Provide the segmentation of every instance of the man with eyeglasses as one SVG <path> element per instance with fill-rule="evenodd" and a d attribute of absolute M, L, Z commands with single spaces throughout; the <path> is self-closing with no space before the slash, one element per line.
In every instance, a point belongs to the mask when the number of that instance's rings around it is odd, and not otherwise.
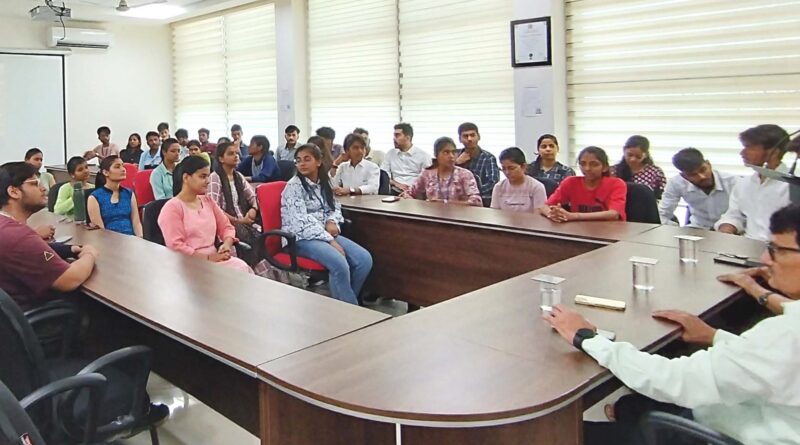
<path fill-rule="evenodd" d="M 796 378 L 800 365 L 800 302 L 794 301 L 800 299 L 800 205 L 790 205 L 777 211 L 770 218 L 771 241 L 762 256 L 769 285 L 787 297 L 782 304 L 783 314 L 763 320 L 740 336 L 713 328 L 696 316 L 680 311 L 657 311 L 653 316 L 677 323 L 683 328 L 682 339 L 686 342 L 710 346 L 689 356 L 672 359 L 640 351 L 627 342 L 616 343 L 596 334 L 596 328 L 579 313 L 560 305 L 544 317 L 563 338 L 607 368 L 627 386 L 636 392 L 624 403 L 618 402 L 607 414 L 616 421 L 603 423 L 585 422 L 584 427 L 585 444 L 644 444 L 637 426 L 640 419 L 649 411 L 666 411 L 691 417 L 700 423 L 749 445 L 800 443 L 800 379 Z M 683 443 L 672 439 L 671 445 Z"/>
<path fill-rule="evenodd" d="M 25 223 L 29 217 L 47 206 L 47 194 L 44 188 L 39 185 L 35 167 L 23 162 L 12 162 L 0 166 L 0 288 L 11 296 L 25 310 L 41 305 L 52 297 L 51 291 L 69 292 L 78 288 L 92 273 L 98 252 L 91 246 L 72 246 L 47 243 L 39 234 Z M 61 257 L 78 257 L 71 263 L 67 262 Z"/>

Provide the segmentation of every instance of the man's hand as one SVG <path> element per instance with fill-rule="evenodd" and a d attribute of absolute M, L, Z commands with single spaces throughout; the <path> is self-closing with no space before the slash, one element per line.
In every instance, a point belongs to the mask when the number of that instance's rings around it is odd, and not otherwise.
<path fill-rule="evenodd" d="M 54 238 L 55 230 L 55 226 L 51 225 L 44 225 L 36 227 L 35 231 L 43 240 L 48 241 Z"/>
<path fill-rule="evenodd" d="M 469 162 L 471 158 L 469 154 L 465 149 L 464 152 L 457 157 L 456 161 L 456 165 L 462 165 Z"/>
<path fill-rule="evenodd" d="M 576 333 L 579 329 L 586 328 L 596 331 L 596 327 L 592 324 L 576 311 L 567 308 L 560 304 L 553 307 L 552 311 L 547 311 L 543 314 L 543 318 L 568 342 L 572 344 L 574 338 Z"/>
<path fill-rule="evenodd" d="M 724 223 L 723 225 L 722 223 L 718 229 L 718 232 L 730 234 L 738 234 L 738 229 L 737 231 L 736 227 L 731 224 Z"/>
<path fill-rule="evenodd" d="M 99 256 L 99 251 L 94 247 L 90 245 L 86 245 L 82 246 L 78 246 L 80 251 L 75 252 L 74 247 L 77 247 L 73 245 L 73 253 L 77 253 L 79 260 L 85 256 L 92 256 L 96 260 Z"/>
<path fill-rule="evenodd" d="M 685 342 L 702 345 L 712 345 L 716 330 L 707 324 L 698 317 L 683 311 L 673 310 L 654 311 L 653 317 L 670 321 L 679 324 L 683 329 L 682 338 Z"/>
<path fill-rule="evenodd" d="M 350 190 L 343 187 L 336 187 L 334 190 L 334 194 L 337 196 L 346 196 L 350 195 Z"/>

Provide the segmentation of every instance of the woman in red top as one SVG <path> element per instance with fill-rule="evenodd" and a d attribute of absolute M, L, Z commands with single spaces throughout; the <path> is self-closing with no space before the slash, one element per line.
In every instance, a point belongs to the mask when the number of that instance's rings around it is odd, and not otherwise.
<path fill-rule="evenodd" d="M 627 184 L 620 179 L 610 176 L 608 158 L 604 150 L 598 147 L 591 146 L 584 149 L 579 153 L 578 160 L 583 176 L 574 176 L 565 178 L 554 193 L 547 200 L 547 206 L 540 208 L 541 214 L 555 222 L 613 220 L 626 220 L 625 210 L 626 204 Z"/>

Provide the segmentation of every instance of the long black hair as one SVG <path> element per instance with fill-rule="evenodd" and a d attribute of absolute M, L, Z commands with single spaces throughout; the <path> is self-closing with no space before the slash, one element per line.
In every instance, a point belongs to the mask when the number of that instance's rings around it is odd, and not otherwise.
<path fill-rule="evenodd" d="M 227 174 L 222 166 L 222 159 L 225 153 L 232 145 L 231 143 L 222 143 L 217 146 L 215 154 L 217 161 L 214 166 L 214 171 L 218 176 L 220 180 L 225 204 L 223 209 L 227 214 L 235 216 L 237 214 L 234 207 L 232 192 L 227 176 Z M 250 208 L 249 202 L 245 198 L 245 187 L 243 177 L 234 169 L 234 186 L 237 192 L 238 198 L 238 205 L 242 215 L 246 215 Z"/>
<path fill-rule="evenodd" d="M 329 178 L 329 172 L 324 162 L 321 162 L 318 172 L 318 177 L 323 198 L 325 202 L 331 210 L 335 210 L 335 202 L 332 187 Z M 295 155 L 297 157 L 301 152 L 306 151 L 312 154 L 316 161 L 323 161 L 322 150 L 316 145 L 312 143 L 307 143 L 298 148 Z M 309 186 L 307 178 L 301 174 L 298 169 L 296 174 L 308 196 L 313 198 L 314 194 Z"/>
<path fill-rule="evenodd" d="M 438 155 L 441 150 L 447 145 L 452 145 L 454 148 L 457 147 L 454 140 L 452 138 L 444 136 L 437 139 L 434 143 L 434 149 L 433 147 L 434 154 L 431 166 L 425 170 L 432 170 L 438 168 Z"/>
<path fill-rule="evenodd" d="M 112 155 L 107 157 L 100 161 L 99 166 L 99 170 L 96 176 L 95 183 L 95 187 L 98 189 L 105 187 L 107 182 L 107 178 L 104 171 L 108 171 L 116 160 L 120 157 L 116 155 Z"/>
<path fill-rule="evenodd" d="M 139 145 L 138 148 L 141 152 L 143 143 L 141 136 L 137 133 L 131 133 L 133 134 L 129 135 L 128 142 L 126 146 L 127 151 L 128 150 L 132 150 L 132 148 L 130 144 L 130 139 L 135 136 L 139 141 Z"/>
<path fill-rule="evenodd" d="M 182 176 L 185 174 L 192 175 L 200 169 L 209 167 L 209 163 L 202 157 L 198 156 L 189 156 L 177 165 L 173 173 L 173 196 L 177 196 L 181 192 L 183 184 L 183 180 Z"/>
<path fill-rule="evenodd" d="M 650 145 L 649 141 L 646 137 L 638 135 L 634 135 L 627 140 L 623 148 L 623 151 L 629 148 L 638 148 L 644 153 L 643 164 L 646 165 L 654 165 L 649 151 Z M 633 172 L 627 163 L 624 154 L 621 160 L 614 168 L 615 176 L 627 182 L 632 181 Z"/>

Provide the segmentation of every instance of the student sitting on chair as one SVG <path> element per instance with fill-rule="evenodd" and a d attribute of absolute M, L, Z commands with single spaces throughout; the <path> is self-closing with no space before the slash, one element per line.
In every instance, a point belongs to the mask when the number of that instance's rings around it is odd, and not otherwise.
<path fill-rule="evenodd" d="M 343 221 L 340 204 L 336 201 L 329 180 L 329 175 L 323 165 L 321 149 L 313 144 L 305 144 L 298 148 L 296 155 L 297 174 L 287 184 L 281 196 L 281 208 L 282 230 L 292 233 L 296 236 L 297 254 L 321 263 L 329 272 L 331 293 L 333 298 L 353 304 L 358 304 L 358 296 L 372 268 L 372 258 L 367 250 L 340 234 L 340 225 Z"/>
<path fill-rule="evenodd" d="M 334 129 L 330 127 L 321 127 L 316 130 L 315 134 L 323 139 L 326 150 L 330 153 L 332 158 L 335 159 L 341 155 L 343 151 L 343 147 L 339 144 L 335 144 L 335 139 L 336 133 Z"/>
<path fill-rule="evenodd" d="M 127 173 L 121 158 L 113 155 L 101 160 L 95 183 L 96 189 L 89 197 L 87 203 L 87 210 L 91 223 L 105 229 L 124 234 L 142 237 L 142 228 L 136 198 L 132 191 L 120 185 L 126 178 Z"/>
<path fill-rule="evenodd" d="M 5 291 L 25 310 L 38 306 L 53 298 L 52 291 L 61 292 L 69 292 L 75 290 L 91 275 L 98 252 L 91 246 L 72 246 L 56 243 L 49 244 L 27 224 L 28 217 L 47 207 L 47 194 L 41 186 L 35 167 L 23 162 L 12 162 L 0 166 L 0 288 Z M 67 263 L 63 258 L 78 257 L 71 263 Z"/>
<path fill-rule="evenodd" d="M 659 211 L 662 224 L 677 225 L 672 219 L 675 211 L 681 199 L 687 202 L 690 212 L 690 222 L 687 226 L 707 229 L 711 229 L 728 208 L 729 198 L 738 180 L 736 176 L 713 169 L 709 161 L 705 160 L 703 154 L 695 148 L 685 148 L 676 153 L 672 159 L 673 164 L 681 173 L 670 179 L 667 183 L 662 199 L 659 204 Z"/>
<path fill-rule="evenodd" d="M 545 187 L 541 182 L 526 174 L 527 165 L 524 153 L 518 147 L 511 147 L 502 151 L 500 155 L 501 166 L 506 178 L 495 185 L 492 195 L 491 208 L 521 212 L 533 212 L 545 205 L 547 199 Z"/>
<path fill-rule="evenodd" d="M 624 155 L 620 162 L 611 168 L 611 175 L 622 179 L 623 181 L 646 185 L 653 190 L 657 199 L 661 199 L 666 183 L 666 178 L 662 169 L 654 164 L 649 150 L 650 146 L 649 140 L 645 137 L 637 135 L 633 135 L 627 140 L 623 148 Z"/>
<path fill-rule="evenodd" d="M 483 206 L 480 194 L 474 174 L 468 170 L 455 165 L 456 159 L 456 144 L 450 137 L 441 137 L 434 142 L 435 163 L 429 168 L 424 170 L 409 190 L 400 195 L 404 198 L 424 199 L 430 202 L 438 202 L 476 206 Z"/>
<path fill-rule="evenodd" d="M 298 127 L 294 125 L 290 125 L 285 128 L 284 136 L 285 140 L 285 144 L 277 148 L 275 155 L 276 161 L 290 161 L 294 162 L 295 155 L 299 138 L 300 131 Z"/>
<path fill-rule="evenodd" d="M 214 156 L 216 151 L 216 144 L 209 141 L 210 135 L 210 131 L 206 128 L 200 128 L 198 131 L 198 139 L 200 143 L 201 150 L 206 153 L 210 156 Z"/>
<path fill-rule="evenodd" d="M 373 195 L 378 193 L 380 182 L 380 168 L 374 163 L 365 159 L 366 149 L 366 142 L 360 135 L 350 134 L 344 139 L 344 151 L 334 162 L 335 175 L 332 181 L 335 195 L 339 196 L 360 195 Z"/>
<path fill-rule="evenodd" d="M 385 157 L 385 152 L 378 150 L 372 150 L 371 143 L 368 130 L 360 127 L 356 127 L 352 133 L 361 136 L 365 140 L 366 144 L 366 154 L 364 159 L 371 161 L 379 166 L 382 164 Z"/>
<path fill-rule="evenodd" d="M 112 155 L 119 155 L 119 149 L 117 145 L 110 142 L 110 136 L 111 132 L 110 128 L 106 126 L 102 126 L 97 129 L 97 133 L 100 144 L 94 148 L 85 152 L 84 157 L 87 161 L 96 157 L 100 160 Z"/>
<path fill-rule="evenodd" d="M 739 234 L 743 233 L 746 237 L 767 242 L 769 238 L 768 224 L 770 215 L 790 203 L 789 184 L 762 176 L 757 171 L 753 174 L 740 180 L 730 196 L 728 209 L 715 224 L 716 230 L 724 233 Z M 760 125 L 746 130 L 739 135 L 743 148 L 740 153 L 745 164 L 769 169 L 784 173 L 788 172 L 788 168 L 782 161 L 788 142 L 788 134 L 784 129 L 776 125 Z"/>
<path fill-rule="evenodd" d="M 235 229 L 225 214 L 208 194 L 210 168 L 205 160 L 195 155 L 184 160 L 177 169 L 175 179 L 175 187 L 176 195 L 165 204 L 158 218 L 158 224 L 162 231 L 166 246 L 170 249 L 184 254 L 201 258 L 211 262 L 218 263 L 243 272 L 252 273 L 251 269 L 243 260 L 232 256 L 232 249 L 237 240 L 235 236 Z M 217 239 L 223 240 L 218 248 L 214 245 Z"/>
<path fill-rule="evenodd" d="M 178 142 L 180 146 L 180 152 L 179 161 L 183 159 L 189 155 L 188 146 L 189 138 L 187 129 L 179 128 L 175 133 L 175 138 Z"/>
<path fill-rule="evenodd" d="M 134 133 L 129 136 L 126 148 L 121 151 L 119 155 L 124 163 L 133 164 L 138 166 L 140 162 L 142 154 L 141 137 L 138 133 Z"/>
<path fill-rule="evenodd" d="M 196 140 L 190 140 L 187 144 L 188 155 L 193 156 L 198 156 L 202 158 L 211 165 L 211 160 L 210 155 L 202 150 L 200 141 Z"/>
<path fill-rule="evenodd" d="M 162 160 L 161 164 L 155 168 L 150 177 L 150 182 L 154 193 L 155 199 L 167 199 L 173 197 L 173 173 L 180 159 L 181 146 L 175 138 L 168 138 L 162 142 L 160 150 Z"/>
<path fill-rule="evenodd" d="M 237 170 L 245 176 L 248 181 L 259 183 L 263 183 L 272 182 L 280 180 L 280 170 L 274 157 L 269 151 L 270 143 L 267 137 L 262 135 L 252 136 L 249 146 L 247 146 L 248 156 L 241 160 L 238 166 Z"/>
<path fill-rule="evenodd" d="M 499 170 L 495 156 L 479 147 L 480 135 L 477 125 L 468 121 L 459 125 L 458 130 L 460 141 L 465 147 L 457 151 L 456 165 L 472 172 L 477 180 L 478 186 L 484 206 L 489 207 L 491 203 L 491 198 L 494 187 L 499 181 Z"/>
<path fill-rule="evenodd" d="M 89 171 L 88 164 L 83 157 L 76 156 L 70 159 L 67 164 L 67 170 L 71 178 L 70 183 L 62 185 L 58 192 L 57 199 L 54 208 L 54 213 L 72 218 L 74 217 L 74 206 L 73 197 L 75 184 L 80 184 L 84 190 L 91 190 L 95 188 L 95 185 L 88 182 L 90 176 Z"/>
<path fill-rule="evenodd" d="M 598 147 L 590 146 L 582 150 L 578 156 L 579 167 L 583 173 L 582 177 L 574 176 L 565 178 L 556 190 L 547 200 L 547 206 L 541 208 L 540 213 L 554 222 L 613 220 L 625 220 L 627 186 L 625 182 L 618 178 L 611 177 L 609 173 L 609 164 L 607 155 L 604 150 Z M 569 211 L 564 206 L 569 206 Z"/>
<path fill-rule="evenodd" d="M 162 122 L 158 124 L 157 129 L 160 138 L 160 142 L 162 142 L 171 137 L 170 134 L 169 124 L 166 122 Z"/>
<path fill-rule="evenodd" d="M 559 151 L 558 139 L 554 136 L 549 134 L 544 134 L 539 137 L 537 143 L 537 151 L 538 155 L 535 161 L 527 166 L 526 174 L 535 178 L 544 178 L 553 180 L 560 184 L 563 179 L 570 176 L 575 176 L 575 171 L 570 167 L 564 165 L 557 161 L 556 157 Z"/>
<path fill-rule="evenodd" d="M 238 160 L 238 150 L 233 144 L 224 143 L 217 146 L 217 161 L 209 179 L 208 195 L 224 212 L 230 223 L 234 226 L 236 237 L 241 241 L 255 247 L 261 229 L 255 224 L 258 214 L 257 198 L 253 187 L 240 172 L 236 171 Z M 243 258 L 249 265 L 254 266 L 258 262 L 252 250 Z M 249 146 L 252 150 L 253 143 Z"/>
<path fill-rule="evenodd" d="M 161 151 L 161 140 L 158 132 L 151 131 L 146 134 L 146 142 L 148 146 L 148 150 L 143 152 L 141 155 L 139 163 L 139 170 L 154 169 L 162 162 Z"/>
<path fill-rule="evenodd" d="M 331 174 L 334 160 L 331 153 L 322 137 L 315 135 L 308 139 L 307 143 L 312 144 L 318 147 L 322 154 L 322 163 L 325 170 Z"/>
<path fill-rule="evenodd" d="M 26 153 L 24 159 L 27 163 L 35 167 L 42 186 L 44 187 L 47 192 L 56 184 L 55 179 L 53 175 L 47 171 L 41 172 L 43 161 L 43 152 L 38 148 L 31 148 Z"/>
<path fill-rule="evenodd" d="M 380 168 L 388 173 L 393 193 L 398 194 L 408 191 L 425 169 L 431 166 L 431 158 L 429 154 L 413 145 L 413 127 L 407 123 L 399 123 L 394 126 L 394 147 L 385 156 Z"/>

